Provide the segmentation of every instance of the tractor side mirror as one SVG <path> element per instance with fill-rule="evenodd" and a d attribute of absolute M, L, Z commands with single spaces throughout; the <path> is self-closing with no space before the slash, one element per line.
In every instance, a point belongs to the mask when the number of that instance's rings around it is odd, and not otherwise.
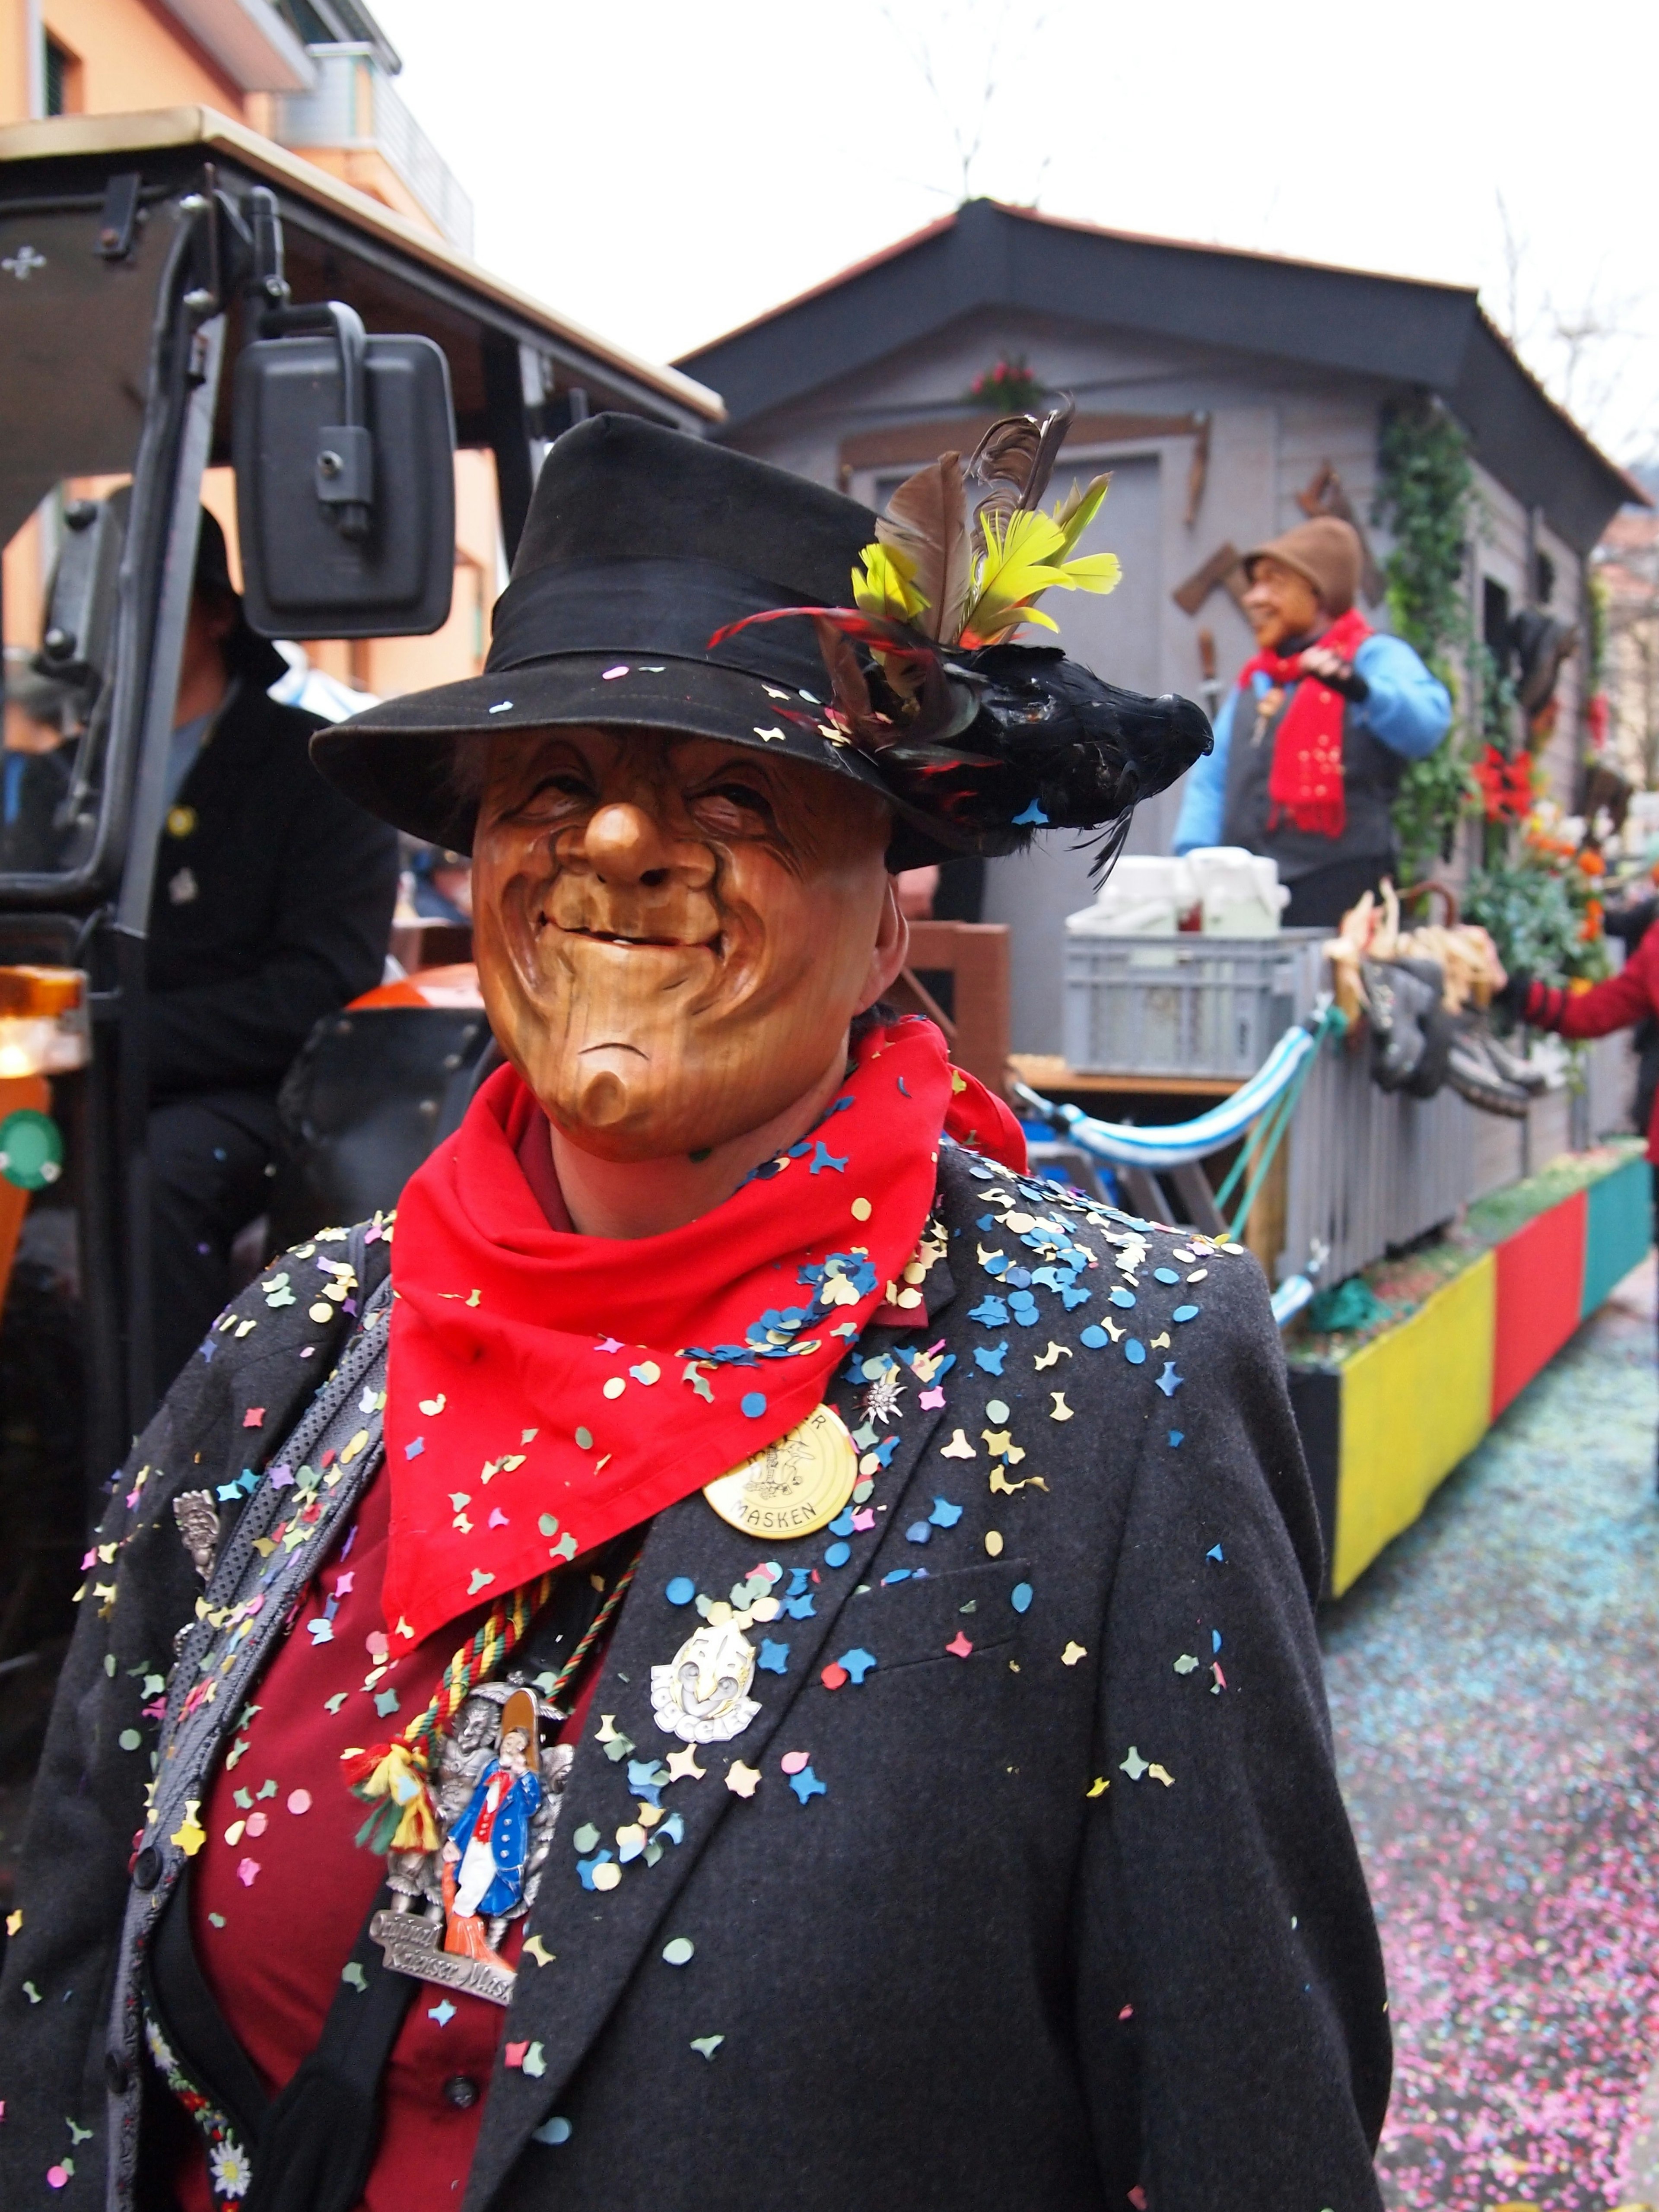
<path fill-rule="evenodd" d="M 454 562 L 453 421 L 447 358 L 436 344 L 422 336 L 368 336 L 351 307 L 331 302 L 267 313 L 262 337 L 243 349 L 234 374 L 233 444 L 246 615 L 254 630 L 270 638 L 351 638 L 431 634 L 450 612 Z"/>
<path fill-rule="evenodd" d="M 41 646 L 33 662 L 37 672 L 75 688 L 88 706 L 109 674 L 110 651 L 129 494 L 125 489 L 101 501 L 77 498 L 65 501 L 63 534 L 48 594 Z"/>

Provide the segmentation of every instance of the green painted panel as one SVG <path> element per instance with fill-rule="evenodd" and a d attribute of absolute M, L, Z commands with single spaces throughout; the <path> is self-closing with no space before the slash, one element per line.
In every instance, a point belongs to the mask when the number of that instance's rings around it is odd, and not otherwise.
<path fill-rule="evenodd" d="M 1586 1250 L 1582 1312 L 1587 1316 L 1599 1307 L 1625 1275 L 1644 1258 L 1653 1237 L 1652 1170 L 1645 1158 L 1633 1158 L 1589 1187 Z"/>

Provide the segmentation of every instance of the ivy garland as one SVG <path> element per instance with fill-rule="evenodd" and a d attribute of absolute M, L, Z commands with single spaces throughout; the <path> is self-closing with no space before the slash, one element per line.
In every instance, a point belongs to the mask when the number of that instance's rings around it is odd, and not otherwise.
<path fill-rule="evenodd" d="M 1602 691 L 1605 683 L 1610 599 L 1610 592 L 1606 575 L 1594 568 L 1589 574 L 1587 596 L 1588 635 L 1586 655 L 1586 690 L 1592 697 Z"/>
<path fill-rule="evenodd" d="M 1382 427 L 1374 520 L 1391 530 L 1395 546 L 1385 565 L 1388 609 L 1394 627 L 1467 708 L 1440 748 L 1404 769 L 1394 811 L 1402 883 L 1418 882 L 1450 856 L 1459 820 L 1470 812 L 1484 817 L 1483 864 L 1469 878 L 1462 901 L 1463 916 L 1488 928 L 1510 969 L 1560 981 L 1605 973 L 1598 877 L 1601 865 L 1534 817 L 1533 763 L 1517 739 L 1516 692 L 1474 627 L 1464 590 L 1466 546 L 1478 533 L 1474 476 L 1466 434 L 1444 408 L 1424 396 L 1387 412 Z"/>
<path fill-rule="evenodd" d="M 1474 642 L 1463 583 L 1467 543 L 1474 523 L 1474 479 L 1465 433 L 1445 410 L 1425 396 L 1385 412 L 1379 443 L 1379 478 L 1371 518 L 1390 530 L 1395 544 L 1385 564 L 1386 601 L 1392 625 L 1456 696 L 1459 660 L 1466 660 Z M 1431 755 L 1406 765 L 1393 810 L 1403 882 L 1417 882 L 1449 857 L 1456 824 L 1474 799 L 1468 740 L 1455 722 L 1446 740 Z"/>

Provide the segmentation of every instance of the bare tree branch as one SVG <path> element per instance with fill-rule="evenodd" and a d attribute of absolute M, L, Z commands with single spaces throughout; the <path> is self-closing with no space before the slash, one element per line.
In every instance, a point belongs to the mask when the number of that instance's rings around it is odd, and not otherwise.
<path fill-rule="evenodd" d="M 1521 277 L 1529 241 L 1516 234 L 1501 189 L 1495 193 L 1503 236 L 1503 249 L 1506 283 L 1506 309 L 1504 329 L 1511 346 L 1518 350 L 1522 343 L 1520 303 Z"/>
<path fill-rule="evenodd" d="M 1577 302 L 1566 302 L 1549 289 L 1534 287 L 1534 258 L 1529 235 L 1519 228 L 1500 190 L 1495 196 L 1501 229 L 1504 290 L 1504 328 L 1510 343 L 1559 404 L 1594 436 L 1608 417 L 1645 334 L 1638 321 L 1641 300 L 1636 295 L 1607 295 L 1604 291 L 1605 264 L 1598 265 Z"/>
<path fill-rule="evenodd" d="M 958 173 L 957 188 L 958 203 L 973 196 L 976 167 L 987 149 L 993 112 L 1003 88 L 1002 65 L 1008 33 L 1015 15 L 1014 0 L 1000 0 L 981 60 L 973 70 L 979 81 L 975 93 L 963 98 L 947 86 L 942 60 L 953 55 L 966 58 L 975 52 L 983 9 L 976 0 L 934 10 L 927 27 L 913 35 L 890 0 L 878 0 L 878 10 L 932 99 L 950 136 Z M 1047 12 L 1030 17 L 1021 11 L 1018 54 L 1028 58 L 1042 38 L 1049 20 Z M 1049 165 L 1045 155 L 1038 180 Z"/>

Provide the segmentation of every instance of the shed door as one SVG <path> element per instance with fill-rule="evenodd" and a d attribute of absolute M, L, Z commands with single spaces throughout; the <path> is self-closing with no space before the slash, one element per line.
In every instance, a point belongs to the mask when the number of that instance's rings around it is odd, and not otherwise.
<path fill-rule="evenodd" d="M 1042 604 L 1060 626 L 1058 641 L 1069 655 L 1121 687 L 1153 694 L 1161 688 L 1158 645 L 1162 594 L 1159 460 L 1148 456 L 1113 464 L 1111 492 L 1079 550 L 1116 552 L 1124 573 L 1117 589 L 1105 598 L 1053 591 Z M 994 860 L 988 864 L 983 920 L 1012 924 L 1012 1046 L 1016 1052 L 1060 1053 L 1064 916 L 1090 903 L 1094 895 L 1087 849 L 1079 850 L 1077 832 L 1054 831 L 1021 854 Z M 1173 795 L 1152 802 L 1137 819 L 1129 849 L 1145 852 L 1166 851 L 1177 801 Z M 1094 472 L 1061 461 L 1047 504 L 1070 485 L 1071 477 Z M 1046 642 L 1048 634 L 1034 629 L 1024 633 L 1027 641 Z"/>

